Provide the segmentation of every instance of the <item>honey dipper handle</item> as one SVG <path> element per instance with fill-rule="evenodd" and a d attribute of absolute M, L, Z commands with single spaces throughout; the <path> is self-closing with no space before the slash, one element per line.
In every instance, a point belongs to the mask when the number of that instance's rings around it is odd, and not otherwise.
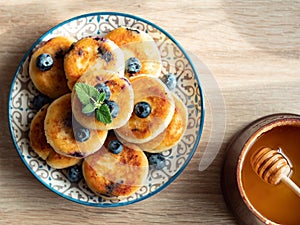
<path fill-rule="evenodd" d="M 281 179 L 281 181 L 285 183 L 288 187 L 290 187 L 293 192 L 298 195 L 299 198 L 300 196 L 300 188 L 288 177 L 287 176 L 283 176 Z"/>

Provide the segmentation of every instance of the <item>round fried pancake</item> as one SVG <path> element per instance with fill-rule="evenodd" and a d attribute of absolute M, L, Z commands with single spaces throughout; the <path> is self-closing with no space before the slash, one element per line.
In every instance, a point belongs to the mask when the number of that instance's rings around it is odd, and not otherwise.
<path fill-rule="evenodd" d="M 140 146 L 140 144 L 136 144 L 136 143 L 129 142 L 118 135 L 116 131 L 115 134 L 118 140 L 123 144 L 131 148 L 139 148 L 142 150 Z M 152 147 L 155 146 L 155 147 L 159 145 L 159 143 L 156 144 L 156 145 L 153 143 L 150 144 L 152 145 L 148 147 Z M 148 143 L 147 141 L 145 144 Z"/>
<path fill-rule="evenodd" d="M 134 105 L 140 102 L 146 102 L 151 106 L 151 111 L 149 115 L 145 118 L 140 118 L 133 112 L 128 122 L 123 126 L 115 130 L 118 136 L 119 136 L 126 141 L 134 143 L 144 143 L 149 141 L 154 138 L 164 130 L 168 126 L 171 121 L 172 117 L 174 113 L 175 107 L 174 101 L 171 93 L 166 86 L 160 79 L 153 76 L 147 75 L 140 75 L 130 78 L 134 93 Z"/>
<path fill-rule="evenodd" d="M 136 73 L 129 73 L 125 70 L 125 76 L 128 77 L 135 76 L 141 74 L 151 74 L 155 76 L 160 76 L 162 65 L 160 53 L 156 44 L 152 37 L 147 33 L 143 31 L 137 29 L 125 27 L 119 27 L 109 32 L 105 37 L 111 40 L 115 43 L 123 50 L 125 59 L 125 64 L 128 59 L 132 57 L 136 58 L 140 60 L 142 66 L 140 71 Z"/>
<path fill-rule="evenodd" d="M 78 79 L 85 73 L 89 70 L 96 70 L 94 71 L 103 70 L 109 70 L 113 71 L 118 72 L 120 76 L 124 76 L 124 55 L 122 51 L 115 43 L 110 40 L 100 37 L 86 37 L 79 40 L 74 44 L 69 52 L 65 56 L 64 62 L 64 66 L 69 88 L 72 89 Z"/>
<path fill-rule="evenodd" d="M 95 86 L 98 84 L 102 83 L 106 84 L 109 88 L 111 92 L 110 100 L 115 101 L 118 105 L 120 110 L 117 117 L 113 118 L 111 123 L 106 124 L 102 122 L 97 120 L 94 113 L 88 116 L 82 112 L 82 105 L 78 98 L 75 88 L 73 89 L 72 94 L 72 108 L 74 116 L 79 123 L 86 127 L 92 129 L 96 129 L 105 130 L 114 129 L 123 126 L 129 119 L 133 110 L 133 106 L 134 96 L 132 87 L 129 81 L 124 77 L 119 77 L 116 73 L 109 71 L 103 71 L 105 70 L 96 72 L 95 71 L 87 73 L 77 81 L 83 83 L 87 84 L 91 86 Z"/>
<path fill-rule="evenodd" d="M 160 134 L 155 138 L 151 140 L 150 141 L 139 145 L 139 146 L 143 150 L 152 153 L 158 153 L 166 150 L 171 148 L 176 145 L 180 141 L 186 130 L 188 121 L 188 114 L 186 106 L 183 103 L 174 93 L 172 93 L 175 103 L 175 111 L 171 121 L 167 128 Z"/>
<path fill-rule="evenodd" d="M 43 42 L 35 48 L 30 58 L 29 67 L 29 74 L 32 81 L 36 88 L 42 93 L 52 98 L 56 98 L 60 96 L 69 92 L 70 91 L 67 85 L 67 81 L 65 76 L 63 64 L 64 55 L 68 51 L 74 40 L 70 38 L 66 37 L 58 36 L 60 37 L 55 37 L 45 42 Z M 53 60 L 53 65 L 50 70 L 42 71 L 38 68 L 37 63 L 37 57 L 43 53 L 47 53 L 50 54 Z"/>
<path fill-rule="evenodd" d="M 34 151 L 44 160 L 45 160 L 47 164 L 54 168 L 59 169 L 66 168 L 74 165 L 80 162 L 80 159 L 64 156 L 55 152 L 53 149 L 47 142 L 44 130 L 44 122 L 49 104 L 43 106 L 37 113 L 32 120 L 30 127 L 29 137 L 31 146 Z"/>
<path fill-rule="evenodd" d="M 88 140 L 80 142 L 75 139 L 74 132 L 77 128 L 82 128 L 73 117 L 71 107 L 71 94 L 67 94 L 62 96 L 51 103 L 47 111 L 47 112 L 44 124 L 47 141 L 53 148 L 57 153 L 67 156 L 72 157 L 79 158 L 83 158 L 93 153 L 99 149 L 103 144 L 105 140 L 107 135 L 107 131 L 93 130 L 89 130 L 90 134 Z"/>
<path fill-rule="evenodd" d="M 92 191 L 98 195 L 107 198 L 123 198 L 131 195 L 137 191 L 143 184 L 148 174 L 148 160 L 143 151 L 138 148 L 134 148 L 123 145 L 121 153 L 117 154 L 111 153 L 108 148 L 108 145 L 111 140 L 118 140 L 111 130 L 107 139 L 100 150 L 84 159 L 83 164 L 83 174 L 87 184 Z"/>

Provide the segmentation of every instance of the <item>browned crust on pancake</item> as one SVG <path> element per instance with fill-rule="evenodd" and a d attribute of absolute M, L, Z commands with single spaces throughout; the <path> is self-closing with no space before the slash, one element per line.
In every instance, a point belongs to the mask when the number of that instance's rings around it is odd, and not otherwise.
<path fill-rule="evenodd" d="M 133 112 L 128 122 L 123 126 L 117 129 L 116 130 L 117 134 L 126 141 L 134 143 L 144 143 L 154 138 L 166 128 L 169 124 L 172 118 L 174 111 L 174 101 L 169 91 L 163 83 L 157 78 L 152 76 L 146 75 L 142 75 L 136 76 L 130 79 L 134 92 L 135 99 L 134 100 L 134 104 L 137 104 L 139 102 L 144 101 L 149 103 L 151 107 L 151 112 L 149 116 L 145 118 L 140 118 Z"/>
<path fill-rule="evenodd" d="M 61 169 L 73 166 L 80 163 L 82 159 L 78 158 L 70 157 L 62 155 L 57 153 L 53 150 L 53 152 L 52 150 L 48 156 L 46 161 L 48 165 L 52 167 L 57 169 Z"/>
<path fill-rule="evenodd" d="M 148 41 L 153 41 L 153 40 L 149 35 L 145 35 L 144 31 L 142 31 L 132 28 L 123 27 L 119 27 L 109 32 L 105 37 L 113 41 L 119 46 L 127 45 L 128 43 L 132 43 Z"/>
<path fill-rule="evenodd" d="M 121 153 L 115 154 L 109 152 L 108 147 L 109 140 L 118 139 L 112 134 L 110 134 L 105 143 L 99 151 L 86 158 L 83 163 L 83 174 L 88 185 L 95 193 L 104 197 L 110 197 L 121 198 L 129 196 L 138 190 L 142 185 L 148 173 L 148 161 L 144 153 L 139 149 L 130 148 L 124 145 Z"/>
<path fill-rule="evenodd" d="M 104 38 L 96 37 L 86 37 L 79 40 L 73 45 L 71 49 L 66 55 L 64 61 L 64 67 L 69 87 L 72 91 L 72 89 L 78 79 L 85 73 L 89 70 L 95 69 L 110 70 L 118 72 L 121 71 L 123 72 L 119 75 L 123 77 L 124 63 L 124 57 L 122 51 L 111 41 Z"/>
<path fill-rule="evenodd" d="M 167 128 L 160 134 L 155 138 L 148 143 L 143 144 L 139 145 L 143 150 L 148 152 L 155 153 L 161 152 L 173 147 L 174 146 L 180 141 L 186 130 L 188 121 L 188 114 L 186 106 L 183 103 L 174 93 L 172 95 L 174 99 L 175 103 L 175 111 L 171 121 Z M 151 147 L 151 143 L 155 146 L 153 148 L 149 148 L 150 145 Z"/>
<path fill-rule="evenodd" d="M 63 60 L 65 54 L 69 49 L 73 42 L 73 39 L 68 38 L 59 36 L 60 37 L 55 37 L 38 46 L 31 55 L 29 65 L 29 74 L 33 83 L 38 90 L 42 93 L 52 98 L 56 98 L 60 96 L 69 92 L 70 91 L 67 85 L 67 82 L 64 71 Z M 51 55 L 54 61 L 54 63 L 51 69 L 47 71 L 40 71 L 36 64 L 36 60 L 38 56 L 43 53 L 47 53 Z"/>
<path fill-rule="evenodd" d="M 129 121 L 128 127 L 129 126 L 132 133 L 137 139 L 143 139 L 152 135 L 154 130 L 150 129 L 154 126 L 153 123 L 153 118 L 155 118 L 162 119 L 167 117 L 169 113 L 170 104 L 169 100 L 162 97 L 154 96 L 151 96 L 147 97 L 143 98 L 145 99 L 141 99 L 141 101 L 150 102 L 151 104 L 151 116 L 150 116 L 146 118 L 140 118 L 133 113 Z"/>
<path fill-rule="evenodd" d="M 50 104 L 45 120 L 45 132 L 48 143 L 52 146 L 54 150 L 60 154 L 65 155 L 71 157 L 79 158 L 83 158 L 93 153 L 99 149 L 103 144 L 107 135 L 107 131 L 94 130 L 90 130 L 90 137 L 87 141 L 83 142 L 79 142 L 75 139 L 73 131 L 77 126 L 81 126 L 75 121 L 72 116 L 71 103 L 71 94 L 66 94 Z"/>
<path fill-rule="evenodd" d="M 47 142 L 46 137 L 44 131 L 44 121 L 47 111 L 49 104 L 48 104 L 44 106 L 37 112 L 31 123 L 29 135 L 31 147 L 43 160 L 46 160 L 47 164 L 54 168 L 59 169 L 66 168 L 74 165 L 80 162 L 80 159 L 73 158 L 65 156 L 62 155 L 55 152 L 51 146 Z"/>
<path fill-rule="evenodd" d="M 141 69 L 138 73 L 131 74 L 125 71 L 125 75 L 127 78 L 138 75 L 143 74 L 151 74 L 156 76 L 160 75 L 162 65 L 161 64 L 161 59 L 159 51 L 155 42 L 151 36 L 143 31 L 137 29 L 125 27 L 119 27 L 109 32 L 105 37 L 111 40 L 115 43 L 123 50 L 125 57 L 125 63 L 128 58 L 133 57 L 138 58 L 141 62 Z"/>
<path fill-rule="evenodd" d="M 49 154 L 53 149 L 47 142 L 44 132 L 44 121 L 47 111 L 49 104 L 48 104 L 44 106 L 37 112 L 37 113 L 32 120 L 30 127 L 29 137 L 31 146 L 34 151 L 44 160 L 46 160 Z"/>

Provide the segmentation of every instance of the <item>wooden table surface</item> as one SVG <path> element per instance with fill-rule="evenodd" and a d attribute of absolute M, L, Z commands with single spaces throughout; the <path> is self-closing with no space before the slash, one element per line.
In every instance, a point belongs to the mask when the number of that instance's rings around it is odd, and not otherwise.
<path fill-rule="evenodd" d="M 0 0 L 0 58 L 1 102 L 2 108 L 0 116 L 3 120 L 0 124 L 1 139 L 0 146 L 0 224 L 168 224 L 203 224 L 207 225 L 226 224 L 238 224 L 225 205 L 220 186 L 220 176 L 228 142 L 235 133 L 250 122 L 265 115 L 282 112 L 300 113 L 299 99 L 300 95 L 300 2 L 292 1 L 224 1 L 211 0 L 205 1 L 196 0 L 166 1 L 159 0 L 149 1 L 115 1 L 49 0 L 45 1 L 31 0 Z M 206 66 L 219 86 L 225 101 L 225 110 L 218 108 L 211 110 L 208 99 L 206 103 L 206 121 L 201 141 L 196 153 L 184 172 L 167 188 L 150 198 L 132 205 L 116 208 L 98 208 L 88 207 L 71 202 L 60 197 L 46 188 L 33 177 L 23 164 L 14 148 L 9 132 L 7 120 L 7 102 L 10 85 L 17 66 L 25 53 L 39 36 L 58 23 L 75 16 L 96 11 L 115 11 L 137 15 L 155 23 L 170 33 L 189 52 L 199 58 Z M 212 151 L 220 151 L 209 167 L 203 171 L 198 170 L 199 164 L 208 142 L 212 128 L 212 121 L 219 121 L 222 116 L 226 122 L 224 139 L 211 138 Z M 209 87 L 204 85 L 203 89 L 208 97 L 212 94 Z"/>

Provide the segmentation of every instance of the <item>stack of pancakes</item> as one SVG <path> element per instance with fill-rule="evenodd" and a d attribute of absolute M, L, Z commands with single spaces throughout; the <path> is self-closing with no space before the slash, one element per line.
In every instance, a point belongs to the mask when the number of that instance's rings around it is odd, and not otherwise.
<path fill-rule="evenodd" d="M 43 106 L 37 113 L 31 123 L 29 136 L 32 149 L 53 168 L 62 169 L 78 164 L 82 164 L 83 174 L 87 184 L 94 193 L 106 198 L 121 198 L 129 196 L 138 190 L 143 184 L 148 174 L 148 160 L 144 152 L 159 153 L 175 146 L 183 136 L 187 126 L 188 113 L 184 103 L 160 80 L 162 63 L 159 51 L 152 37 L 148 33 L 132 28 L 120 27 L 111 31 L 104 37 L 85 37 L 77 41 L 67 37 L 55 37 L 37 46 L 31 54 L 29 65 L 29 74 L 36 88 L 43 94 L 53 99 L 51 103 Z M 110 98 L 118 104 L 120 111 L 116 118 L 113 118 L 111 123 L 106 124 L 89 115 L 83 114 L 81 103 L 74 87 L 75 83 L 83 83 L 93 86 L 104 83 L 110 88 L 111 94 Z M 51 69 L 46 71 L 39 70 L 36 61 L 41 53 L 49 53 L 54 61 Z M 140 118 L 134 114 L 134 105 L 140 102 L 147 102 L 151 107 L 151 113 L 145 118 Z M 125 65 L 128 59 L 133 57 L 139 59 L 142 68 L 136 73 L 128 72 Z M 108 143 L 112 140 L 118 140 L 124 145 L 121 153 L 115 154 L 108 150 Z M 73 131 L 79 127 L 88 130 L 89 138 L 84 141 L 77 141 Z"/>

